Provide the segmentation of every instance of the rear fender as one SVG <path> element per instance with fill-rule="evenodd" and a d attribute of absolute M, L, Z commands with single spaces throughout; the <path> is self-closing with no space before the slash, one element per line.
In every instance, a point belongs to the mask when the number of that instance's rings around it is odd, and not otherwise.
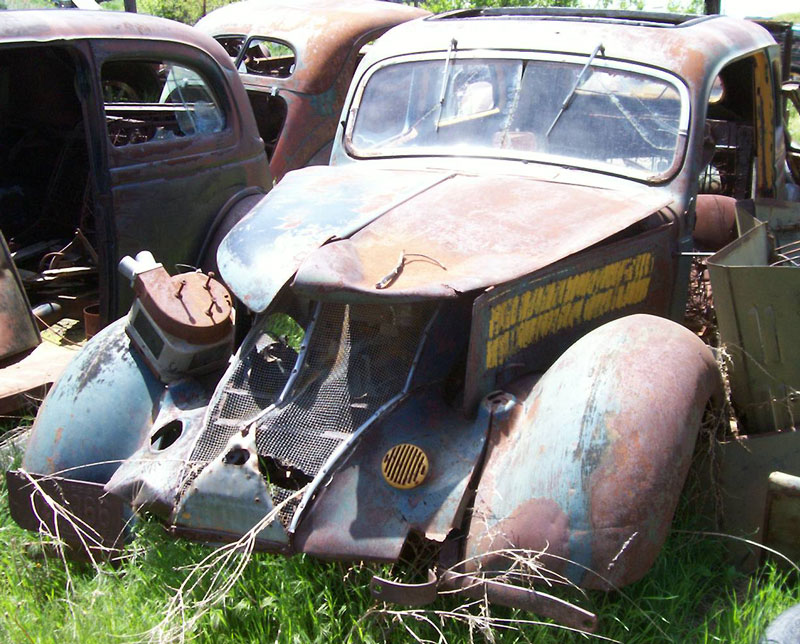
<path fill-rule="evenodd" d="M 635 315 L 616 320 L 594 330 L 573 344 L 540 379 L 521 380 L 508 390 L 519 401 L 514 410 L 492 426 L 484 469 L 478 486 L 465 549 L 469 569 L 502 570 L 510 568 L 511 558 L 496 551 L 510 548 L 546 552 L 537 562 L 548 571 L 583 587 L 608 589 L 630 583 L 647 573 L 663 544 L 689 467 L 694 445 L 707 401 L 722 394 L 721 376 L 711 351 L 693 333 L 668 320 L 647 315 Z"/>

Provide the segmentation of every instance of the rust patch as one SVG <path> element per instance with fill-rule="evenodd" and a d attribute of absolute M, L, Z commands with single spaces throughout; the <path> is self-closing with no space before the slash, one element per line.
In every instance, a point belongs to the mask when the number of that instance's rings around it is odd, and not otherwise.
<path fill-rule="evenodd" d="M 542 553 L 539 563 L 550 573 L 559 574 L 563 571 L 569 552 L 568 546 L 569 536 L 569 522 L 567 516 L 556 502 L 550 499 L 531 499 L 516 508 L 510 515 L 486 530 L 477 540 L 474 550 L 488 554 L 466 563 L 469 570 L 499 571 L 507 569 L 518 554 L 502 551 L 520 550 L 527 552 L 522 555 L 528 560 L 537 553 Z M 473 520 L 473 528 L 480 525 L 482 519 L 477 515 Z"/>

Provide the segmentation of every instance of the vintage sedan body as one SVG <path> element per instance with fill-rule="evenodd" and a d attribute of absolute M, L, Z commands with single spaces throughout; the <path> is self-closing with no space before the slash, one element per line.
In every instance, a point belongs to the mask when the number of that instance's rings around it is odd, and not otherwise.
<path fill-rule="evenodd" d="M 335 0 L 307 0 L 299 4 L 283 0 L 249 0 L 231 4 L 215 10 L 198 22 L 194 27 L 216 38 L 226 49 L 240 71 L 265 144 L 273 177 L 279 181 L 286 172 L 309 165 L 327 164 L 339 114 L 353 74 L 362 55 L 362 48 L 394 25 L 427 15 L 428 11 L 404 5 L 370 0 L 342 3 Z"/>
<path fill-rule="evenodd" d="M 199 266 L 211 252 L 207 249 L 216 227 L 250 195 L 262 195 L 272 186 L 263 147 L 243 86 L 226 52 L 212 39 L 184 25 L 147 16 L 109 12 L 50 11 L 4 12 L 0 27 L 0 101 L 0 227 L 10 247 L 33 306 L 42 305 L 80 319 L 82 307 L 99 302 L 101 319 L 111 321 L 128 309 L 131 299 L 128 287 L 120 288 L 116 267 L 122 257 L 150 247 L 170 268 L 179 263 Z"/>
<path fill-rule="evenodd" d="M 16 517 L 31 517 L 28 472 L 51 479 L 66 470 L 76 496 L 106 493 L 160 517 L 176 534 L 220 542 L 249 534 L 260 548 L 330 558 L 384 561 L 426 556 L 431 578 L 410 586 L 379 579 L 373 589 L 378 597 L 424 604 L 443 587 L 542 612 L 579 628 L 594 629 L 595 617 L 587 610 L 514 584 L 515 554 L 535 557 L 541 577 L 591 588 L 616 588 L 644 576 L 662 547 L 687 472 L 704 411 L 718 403 L 722 392 L 718 366 L 705 344 L 675 321 L 683 317 L 695 218 L 714 221 L 713 209 L 695 205 L 726 197 L 784 196 L 786 186 L 782 127 L 778 115 L 779 49 L 758 25 L 724 17 L 697 18 L 573 10 L 485 9 L 440 15 L 400 26 L 379 39 L 362 61 L 347 97 L 329 165 L 289 173 L 222 241 L 216 260 L 239 306 L 237 352 L 224 371 L 210 361 L 190 319 L 173 320 L 181 285 L 145 256 L 124 266 L 139 296 L 128 321 L 113 325 L 91 343 L 46 399 L 20 471 L 9 475 Z M 230 332 L 224 308 L 197 289 L 198 306 L 218 315 L 213 343 Z"/>

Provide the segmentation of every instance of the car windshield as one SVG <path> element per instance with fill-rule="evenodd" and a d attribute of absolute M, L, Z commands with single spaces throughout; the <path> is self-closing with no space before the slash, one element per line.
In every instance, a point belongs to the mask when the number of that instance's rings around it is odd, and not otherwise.
<path fill-rule="evenodd" d="M 581 167 L 594 168 L 643 179 L 655 179 L 667 175 L 680 159 L 688 117 L 688 107 L 679 85 L 666 76 L 646 73 L 621 66 L 612 67 L 598 57 L 587 65 L 587 58 L 571 60 L 538 60 L 462 58 L 452 52 L 445 58 L 400 62 L 380 67 L 369 77 L 348 125 L 348 150 L 357 157 L 461 155 L 537 160 Z"/>

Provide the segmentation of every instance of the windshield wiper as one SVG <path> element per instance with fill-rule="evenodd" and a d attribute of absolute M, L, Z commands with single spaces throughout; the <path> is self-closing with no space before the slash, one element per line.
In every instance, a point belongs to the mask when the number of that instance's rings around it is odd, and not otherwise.
<path fill-rule="evenodd" d="M 438 108 L 438 113 L 435 126 L 435 131 L 438 132 L 443 108 L 447 93 L 447 89 L 449 82 L 449 70 L 457 48 L 457 41 L 454 37 L 451 41 L 446 60 L 444 69 L 442 86 Z"/>
<path fill-rule="evenodd" d="M 563 102 L 557 114 L 545 134 L 546 139 L 550 134 L 562 115 L 569 107 L 574 97 L 577 90 L 588 78 L 587 74 L 593 61 L 599 52 L 603 56 L 605 52 L 603 44 L 599 43 L 594 50 L 580 72 L 573 86 Z"/>

